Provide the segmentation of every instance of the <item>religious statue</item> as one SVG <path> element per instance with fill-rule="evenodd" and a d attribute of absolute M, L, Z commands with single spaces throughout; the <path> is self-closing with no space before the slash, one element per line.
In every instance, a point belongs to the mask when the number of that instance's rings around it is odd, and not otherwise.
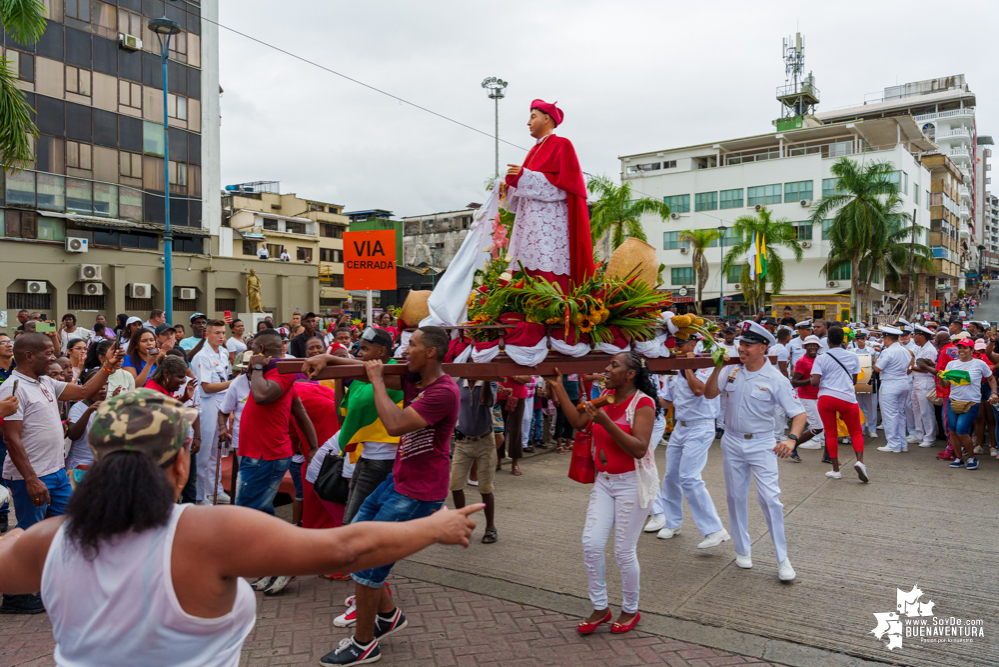
<path fill-rule="evenodd" d="M 249 312 L 254 313 L 263 312 L 261 298 L 261 283 L 260 278 L 255 274 L 255 269 L 251 269 L 246 279 L 246 294 Z"/>
<path fill-rule="evenodd" d="M 545 277 L 549 282 L 560 284 L 565 293 L 594 274 L 592 246 L 586 187 L 576 153 L 570 140 L 552 134 L 565 115 L 556 105 L 537 99 L 532 102 L 528 126 L 536 144 L 528 153 L 523 166 L 511 165 L 505 180 L 508 189 L 506 208 L 516 214 L 508 253 L 511 259 L 511 270 L 519 270 L 521 263 L 529 275 Z"/>

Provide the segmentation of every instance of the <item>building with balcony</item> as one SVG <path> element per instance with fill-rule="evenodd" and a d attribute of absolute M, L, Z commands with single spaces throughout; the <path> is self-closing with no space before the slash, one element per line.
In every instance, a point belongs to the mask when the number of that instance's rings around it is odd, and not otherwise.
<path fill-rule="evenodd" d="M 930 225 L 929 244 L 937 268 L 936 289 L 938 293 L 956 294 L 963 279 L 962 265 L 967 267 L 971 254 L 967 234 L 962 238 L 960 230 L 964 220 L 958 203 L 963 176 L 949 157 L 941 154 L 929 154 L 922 157 L 922 164 L 930 171 L 930 185 L 925 204 L 930 214 Z"/>
<path fill-rule="evenodd" d="M 23 171 L 0 174 L 0 277 L 8 310 L 26 308 L 55 318 L 73 312 L 82 326 L 91 327 L 97 312 L 112 318 L 119 312 L 147 318 L 152 308 L 165 308 L 171 298 L 176 320 L 183 323 L 194 310 L 220 316 L 222 311 L 245 312 L 245 279 L 250 266 L 231 252 L 232 233 L 221 229 L 219 149 L 218 0 L 178 3 L 159 0 L 116 2 L 43 0 L 48 18 L 44 33 L 35 45 L 20 44 L 5 32 L 3 39 L 4 56 L 15 72 L 38 129 L 33 160 Z M 280 311 L 280 292 L 308 294 L 309 272 L 291 268 L 278 272 L 259 267 L 265 305 Z M 181 32 L 172 38 L 168 62 L 167 107 L 168 134 L 165 140 L 162 65 L 158 40 L 148 27 L 148 20 L 165 16 L 179 24 Z M 163 236 L 165 229 L 164 172 L 169 178 L 174 261 L 173 295 L 163 294 Z M 169 145 L 170 163 L 165 169 L 163 155 Z"/>
<path fill-rule="evenodd" d="M 445 267 L 450 264 L 465 238 L 472 224 L 473 213 L 482 206 L 478 203 L 470 203 L 464 209 L 402 218 L 404 230 L 403 242 L 404 264 L 411 266 Z"/>
<path fill-rule="evenodd" d="M 771 299 L 775 310 L 788 303 L 801 315 L 837 318 L 849 313 L 851 273 L 848 266 L 827 276 L 822 270 L 830 251 L 828 236 L 830 221 L 812 225 L 810 221 L 812 203 L 835 191 L 836 180 L 829 169 L 838 158 L 855 155 L 857 160 L 889 160 L 894 166 L 904 211 L 916 210 L 916 224 L 924 230 L 923 242 L 930 228 L 930 212 L 927 206 L 931 183 L 929 170 L 918 161 L 923 153 L 936 149 L 909 115 L 820 125 L 812 116 L 803 116 L 800 128 L 729 140 L 623 156 L 621 160 L 621 178 L 642 195 L 662 198 L 671 206 L 671 219 L 665 222 L 651 216 L 642 219 L 648 238 L 656 245 L 659 261 L 666 265 L 663 287 L 674 290 L 684 286 L 692 294 L 695 276 L 688 250 L 678 238 L 683 230 L 726 227 L 721 248 L 716 244 L 705 252 L 711 271 L 704 293 L 704 312 L 717 314 L 720 295 L 724 294 L 726 315 L 746 313 L 739 283 L 742 264 L 725 277 L 719 271 L 722 253 L 735 241 L 731 229 L 738 216 L 753 215 L 764 206 L 776 217 L 795 223 L 805 253 L 799 264 L 787 250 L 776 250 L 784 260 L 785 278 L 782 294 Z M 883 301 L 885 284 L 874 282 L 870 303 L 864 304 L 864 310 L 873 312 Z M 924 303 L 938 297 L 935 282 L 919 298 Z"/>

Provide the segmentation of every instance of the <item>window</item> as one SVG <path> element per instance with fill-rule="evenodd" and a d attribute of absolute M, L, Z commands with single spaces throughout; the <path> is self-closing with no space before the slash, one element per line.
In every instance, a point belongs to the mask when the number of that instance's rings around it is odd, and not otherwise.
<path fill-rule="evenodd" d="M 91 97 L 91 72 L 88 70 L 67 66 L 65 72 L 65 88 L 66 92 Z"/>
<path fill-rule="evenodd" d="M 20 211 L 7 209 L 4 216 L 5 236 L 9 238 L 28 238 L 32 239 L 37 238 L 37 213 L 33 211 Z"/>
<path fill-rule="evenodd" d="M 929 191 L 925 191 L 925 207 L 928 212 L 930 209 L 930 199 L 931 201 L 930 193 Z"/>
<path fill-rule="evenodd" d="M 266 217 L 263 221 L 263 229 L 271 231 L 278 231 L 278 221 L 275 219 L 267 219 Z"/>
<path fill-rule="evenodd" d="M 136 178 L 142 178 L 142 156 L 139 154 L 125 152 L 123 151 L 119 153 L 119 172 L 121 176 Z"/>
<path fill-rule="evenodd" d="M 242 240 L 242 255 L 252 256 L 256 255 L 257 250 L 257 246 L 256 241 L 246 240 Z"/>
<path fill-rule="evenodd" d="M 65 0 L 65 12 L 66 16 L 90 23 L 90 0 Z"/>
<path fill-rule="evenodd" d="M 669 206 L 671 213 L 690 213 L 690 195 L 688 194 L 664 197 L 664 202 Z"/>
<path fill-rule="evenodd" d="M 203 251 L 203 239 L 200 237 L 177 237 L 174 241 L 174 249 L 181 252 L 196 254 L 201 254 Z"/>
<path fill-rule="evenodd" d="M 266 244 L 266 245 L 270 259 L 275 259 L 279 258 L 284 249 L 284 246 L 279 244 Z"/>
<path fill-rule="evenodd" d="M 902 178 L 901 179 L 901 193 L 907 196 L 908 192 L 908 174 L 902 170 L 901 174 Z"/>
<path fill-rule="evenodd" d="M 110 217 L 118 217 L 119 205 L 119 186 L 108 183 L 93 182 L 93 205 L 95 214 Z"/>
<path fill-rule="evenodd" d="M 746 265 L 734 265 L 727 270 L 726 277 L 726 282 L 729 284 L 737 284 L 741 282 L 742 272 L 745 266 Z"/>
<path fill-rule="evenodd" d="M 320 261 L 322 262 L 343 263 L 343 251 L 339 249 L 330 249 L 320 248 Z"/>
<path fill-rule="evenodd" d="M 901 171 L 894 171 L 887 174 L 887 181 L 893 184 L 897 189 L 901 190 Z"/>
<path fill-rule="evenodd" d="M 93 166 L 92 161 L 92 156 L 93 146 L 72 141 L 66 141 L 66 166 L 69 167 L 87 170 L 92 170 Z"/>
<path fill-rule="evenodd" d="M 64 242 L 66 238 L 66 224 L 65 220 L 46 217 L 38 218 L 37 235 L 38 240 L 58 242 Z"/>
<path fill-rule="evenodd" d="M 748 188 L 747 197 L 749 206 L 778 203 L 782 203 L 781 184 L 774 184 L 772 185 L 758 186 Z"/>
<path fill-rule="evenodd" d="M 306 247 L 297 247 L 297 258 L 299 261 L 310 262 L 312 261 L 312 248 Z"/>
<path fill-rule="evenodd" d="M 20 293 L 12 292 L 7 292 L 7 309 L 25 309 L 42 312 L 51 310 L 51 294 Z"/>
<path fill-rule="evenodd" d="M 188 101 L 186 97 L 175 95 L 171 93 L 168 93 L 168 117 L 187 121 L 188 115 Z"/>
<path fill-rule="evenodd" d="M 181 188 L 186 188 L 188 181 L 187 175 L 188 175 L 187 167 L 186 163 L 170 161 L 169 165 L 170 173 L 170 181 L 171 185 L 181 186 Z"/>
<path fill-rule="evenodd" d="M 143 125 L 143 153 L 162 157 L 164 154 L 164 134 L 162 125 L 144 120 Z"/>
<path fill-rule="evenodd" d="M 663 164 L 663 169 L 677 168 L 676 167 L 676 160 L 672 160 L 670 161 L 664 161 Z"/>
<path fill-rule="evenodd" d="M 142 108 L 142 86 L 136 83 L 121 79 L 119 81 L 119 104 L 125 107 L 141 112 Z"/>
<path fill-rule="evenodd" d="M 822 186 L 822 195 L 824 198 L 831 197 L 835 195 L 842 194 L 840 179 L 838 178 L 829 178 L 823 179 Z"/>
<path fill-rule="evenodd" d="M 311 203 L 310 202 L 309 209 L 311 211 L 325 212 L 325 208 L 323 205 Z"/>
<path fill-rule="evenodd" d="M 913 188 L 912 197 L 913 195 L 913 202 L 915 206 L 918 206 L 920 202 L 920 198 L 919 193 L 918 186 L 917 186 Z"/>
<path fill-rule="evenodd" d="M 305 223 L 290 221 L 285 222 L 285 231 L 289 233 L 306 234 L 306 227 Z"/>
<path fill-rule="evenodd" d="M 688 247 L 688 243 L 679 241 L 678 238 L 681 233 L 682 232 L 675 231 L 671 232 L 664 232 L 664 244 L 663 246 L 664 250 L 678 249 L 679 248 Z"/>
<path fill-rule="evenodd" d="M 790 202 L 805 200 L 813 200 L 813 181 L 809 180 L 807 181 L 793 182 L 784 184 L 784 202 Z"/>
<path fill-rule="evenodd" d="M 230 313 L 236 311 L 236 304 L 237 302 L 235 298 L 215 298 L 215 310 L 218 312 L 230 311 Z"/>
<path fill-rule="evenodd" d="M 804 240 L 812 240 L 813 236 L 813 224 L 810 222 L 800 222 L 797 226 L 797 240 L 801 241 Z"/>
<path fill-rule="evenodd" d="M 118 9 L 118 31 L 127 35 L 138 36 L 142 36 L 142 18 L 138 14 L 134 14 L 130 12 Z"/>
<path fill-rule="evenodd" d="M 113 40 L 117 40 L 117 9 L 115 6 L 94 0 L 91 2 L 91 12 L 92 26 L 94 33 L 102 37 Z"/>
<path fill-rule="evenodd" d="M 727 227 L 724 231 L 722 235 L 723 247 L 730 247 L 739 243 L 742 241 L 742 234 L 737 233 L 735 229 L 731 227 Z M 711 245 L 713 247 L 718 244 L 715 243 Z"/>
<path fill-rule="evenodd" d="M 329 283 L 331 287 L 344 287 L 344 275 L 335 273 L 329 275 Z"/>
<path fill-rule="evenodd" d="M 321 236 L 328 238 L 343 238 L 343 227 L 331 224 L 320 224 L 321 232 Z"/>
<path fill-rule="evenodd" d="M 671 268 L 671 284 L 680 286 L 693 284 L 694 280 L 693 267 L 683 267 L 679 268 Z"/>
<path fill-rule="evenodd" d="M 7 173 L 6 178 L 6 201 L 7 205 L 18 205 L 34 207 L 36 203 L 36 193 L 35 172 L 21 171 L 22 172 Z"/>
<path fill-rule="evenodd" d="M 720 192 L 720 208 L 723 209 L 738 208 L 743 206 L 743 188 L 738 189 L 724 190 Z"/>
<path fill-rule="evenodd" d="M 822 225 L 822 240 L 829 240 L 832 226 L 834 221 L 832 220 L 823 220 Z"/>
<path fill-rule="evenodd" d="M 180 62 L 187 62 L 188 41 L 186 32 L 182 31 L 175 35 L 174 35 L 170 42 L 170 46 L 169 57 Z"/>
<path fill-rule="evenodd" d="M 705 193 L 699 193 L 695 195 L 695 211 L 713 210 L 717 210 L 718 206 L 718 192 L 707 192 Z"/>
<path fill-rule="evenodd" d="M 849 263 L 845 263 L 829 273 L 829 280 L 851 280 L 851 267 Z"/>
<path fill-rule="evenodd" d="M 105 295 L 97 295 L 67 294 L 67 305 L 69 310 L 93 310 L 102 311 L 106 309 L 105 302 Z"/>

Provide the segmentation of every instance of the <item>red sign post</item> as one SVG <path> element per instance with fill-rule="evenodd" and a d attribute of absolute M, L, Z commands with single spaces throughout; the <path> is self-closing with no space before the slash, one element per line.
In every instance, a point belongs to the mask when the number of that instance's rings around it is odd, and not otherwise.
<path fill-rule="evenodd" d="M 396 242 L 394 230 L 344 232 L 344 285 L 346 290 L 393 290 L 397 288 L 396 275 Z"/>

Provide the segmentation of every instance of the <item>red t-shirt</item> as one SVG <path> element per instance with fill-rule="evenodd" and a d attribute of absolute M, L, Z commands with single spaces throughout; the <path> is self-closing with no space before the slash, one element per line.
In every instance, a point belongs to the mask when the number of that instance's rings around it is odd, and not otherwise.
<path fill-rule="evenodd" d="M 239 455 L 262 460 L 276 460 L 290 457 L 294 454 L 289 431 L 289 423 L 292 417 L 291 408 L 294 395 L 295 376 L 291 374 L 279 374 L 274 361 L 263 371 L 265 380 L 277 382 L 282 388 L 283 394 L 275 401 L 265 405 L 258 405 L 253 398 L 252 390 L 247 400 L 240 420 Z"/>
<path fill-rule="evenodd" d="M 796 362 L 794 372 L 801 374 L 806 379 L 810 378 L 812 373 L 812 368 L 816 358 L 810 357 L 806 354 Z M 819 387 L 815 387 L 809 384 L 801 387 L 797 387 L 797 394 L 799 398 L 805 399 L 818 400 Z"/>
<path fill-rule="evenodd" d="M 339 431 L 340 425 L 336 417 L 335 392 L 327 387 L 309 382 L 297 382 L 294 386 L 294 391 L 301 401 L 313 424 L 317 437 L 317 442 L 320 447 Z M 308 441 L 304 434 L 298 426 L 297 422 L 292 415 L 291 423 L 304 450 L 308 448 Z"/>
<path fill-rule="evenodd" d="M 626 473 L 636 469 L 636 459 L 621 448 L 600 424 L 594 423 L 592 427 L 592 432 L 595 448 L 595 465 L 597 471 L 612 474 Z M 601 408 L 616 425 L 627 434 L 632 434 L 632 429 L 627 420 L 626 411 L 634 396 L 619 404 L 608 404 Z M 647 396 L 643 396 L 637 400 L 635 409 L 645 406 L 655 409 L 652 399 Z M 606 465 L 601 461 L 600 452 L 603 451 L 607 460 Z"/>
<path fill-rule="evenodd" d="M 937 372 L 945 370 L 947 365 L 951 361 L 959 359 L 957 348 L 953 343 L 948 342 L 945 346 L 938 351 L 938 355 L 936 368 Z M 939 379 L 935 378 L 937 393 L 938 398 L 949 398 L 950 394 L 950 383 Z"/>
<path fill-rule="evenodd" d="M 526 399 L 528 394 L 527 385 L 510 379 L 500 384 L 504 387 L 510 388 L 512 391 L 512 398 Z"/>
<path fill-rule="evenodd" d="M 443 375 L 422 390 L 417 386 L 418 376 L 410 373 L 403 379 L 404 407 L 411 407 L 428 423 L 427 427 L 406 434 L 401 437 L 394 464 L 393 477 L 395 490 L 401 494 L 419 501 L 439 501 L 447 499 L 450 475 L 450 442 L 457 420 L 460 396 L 458 387 L 451 375 Z"/>
<path fill-rule="evenodd" d="M 172 396 L 174 395 L 169 392 L 161 385 L 152 379 L 148 379 L 145 384 L 143 388 L 148 388 L 159 392 L 168 396 L 174 397 Z"/>

